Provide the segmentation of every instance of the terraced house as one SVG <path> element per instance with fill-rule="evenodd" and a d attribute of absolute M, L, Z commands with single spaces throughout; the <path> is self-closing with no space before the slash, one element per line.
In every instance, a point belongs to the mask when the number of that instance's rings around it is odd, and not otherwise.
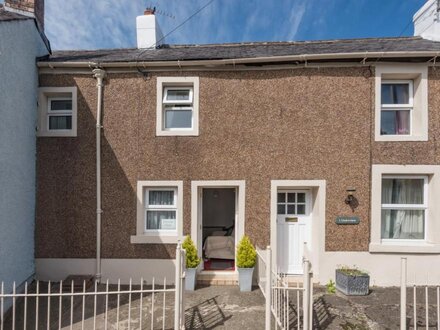
<path fill-rule="evenodd" d="M 169 45 L 165 43 L 152 9 L 137 18 L 138 48 L 88 51 L 59 51 L 39 59 L 39 91 L 37 155 L 36 268 L 38 278 L 60 280 L 71 274 L 95 274 L 112 280 L 140 276 L 173 277 L 175 245 L 185 235 L 191 235 L 203 260 L 198 279 L 236 279 L 235 245 L 245 233 L 260 247 L 271 246 L 276 268 L 280 273 L 302 275 L 302 259 L 305 245 L 311 258 L 315 279 L 323 284 L 333 277 L 337 265 L 355 265 L 368 271 L 374 285 L 397 285 L 400 256 L 411 255 L 409 274 L 430 272 L 430 280 L 440 276 L 440 268 L 430 266 L 440 262 L 440 105 L 440 26 L 436 1 L 430 0 L 414 15 L 415 37 L 288 42 L 196 45 Z M 212 236 L 223 237 L 212 242 Z"/>

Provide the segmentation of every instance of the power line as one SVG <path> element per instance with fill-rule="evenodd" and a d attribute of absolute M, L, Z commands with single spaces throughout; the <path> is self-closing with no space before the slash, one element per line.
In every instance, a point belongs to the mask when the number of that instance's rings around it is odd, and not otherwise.
<path fill-rule="evenodd" d="M 151 45 L 147 48 L 140 52 L 138 56 L 136 61 L 138 61 L 140 56 L 147 50 L 158 44 L 163 40 L 181 27 L 195 16 L 205 9 L 207 7 L 212 4 L 215 0 L 209 0 L 207 3 L 197 10 L 187 18 L 181 23 L 165 35 L 153 44 Z"/>

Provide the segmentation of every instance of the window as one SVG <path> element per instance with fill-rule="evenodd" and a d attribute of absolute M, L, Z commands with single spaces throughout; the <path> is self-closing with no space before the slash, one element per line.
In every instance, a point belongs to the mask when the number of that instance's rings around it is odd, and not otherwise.
<path fill-rule="evenodd" d="M 440 253 L 440 223 L 437 218 L 440 213 L 440 205 L 437 201 L 440 195 L 440 165 L 372 165 L 371 208 L 371 241 L 369 247 L 369 252 L 394 253 Z"/>
<path fill-rule="evenodd" d="M 277 214 L 280 215 L 306 215 L 306 194 L 302 192 L 294 192 L 288 191 L 286 192 L 278 192 L 277 197 Z"/>
<path fill-rule="evenodd" d="M 72 98 L 48 98 L 48 127 L 49 131 L 58 130 L 72 130 L 72 117 L 73 113 L 72 108 Z"/>
<path fill-rule="evenodd" d="M 42 87 L 39 91 L 39 113 L 38 136 L 59 137 L 74 137 L 77 133 L 77 91 L 76 87 Z"/>
<path fill-rule="evenodd" d="M 425 240 L 425 228 L 427 204 L 427 184 L 428 180 L 426 176 L 415 177 L 399 176 L 401 177 L 391 176 L 384 176 L 382 179 L 382 195 L 381 238 L 384 240 L 406 239 L 411 240 Z"/>
<path fill-rule="evenodd" d="M 136 235 L 131 236 L 131 243 L 177 243 L 178 239 L 182 237 L 182 227 L 183 199 L 182 197 L 183 185 L 182 181 L 138 181 L 137 188 L 137 198 L 138 202 L 137 209 L 137 224 Z"/>
<path fill-rule="evenodd" d="M 146 188 L 145 191 L 145 231 L 176 231 L 177 227 L 176 225 L 177 215 L 177 189 L 165 188 Z"/>
<path fill-rule="evenodd" d="M 411 135 L 411 121 L 413 106 L 413 82 L 410 80 L 387 80 L 382 82 L 381 89 L 381 135 Z"/>
<path fill-rule="evenodd" d="M 375 141 L 428 141 L 428 90 L 427 65 L 409 64 L 404 66 L 400 65 L 377 65 L 375 82 L 376 86 L 375 91 L 376 98 L 375 123 Z"/>
<path fill-rule="evenodd" d="M 157 116 L 156 135 L 161 136 L 194 136 L 198 135 L 198 77 L 159 77 L 157 81 Z"/>

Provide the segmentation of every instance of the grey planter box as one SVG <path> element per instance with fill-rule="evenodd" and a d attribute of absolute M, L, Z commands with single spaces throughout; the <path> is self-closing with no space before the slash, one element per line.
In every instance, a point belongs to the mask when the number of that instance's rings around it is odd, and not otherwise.
<path fill-rule="evenodd" d="M 368 274 L 358 275 L 348 275 L 343 272 L 339 270 L 336 270 L 336 288 L 340 291 L 346 295 L 369 295 L 369 282 L 370 278 Z"/>
<path fill-rule="evenodd" d="M 253 274 L 254 268 L 238 268 L 239 278 L 239 283 L 240 291 L 244 292 L 248 292 L 252 290 L 252 284 Z"/>
<path fill-rule="evenodd" d="M 196 286 L 196 280 L 197 272 L 197 268 L 187 268 L 185 271 L 185 290 L 188 291 L 194 291 Z"/>

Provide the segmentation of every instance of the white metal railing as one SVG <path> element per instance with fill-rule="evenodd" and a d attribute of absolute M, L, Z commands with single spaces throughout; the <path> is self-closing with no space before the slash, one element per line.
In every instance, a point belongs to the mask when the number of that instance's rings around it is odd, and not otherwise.
<path fill-rule="evenodd" d="M 440 330 L 440 285 L 430 286 L 428 284 L 424 285 L 409 285 L 407 279 L 407 258 L 401 257 L 401 272 L 400 295 L 400 329 L 405 330 L 411 328 L 407 326 L 408 319 L 407 310 L 408 287 L 412 293 L 412 310 L 411 314 L 413 326 L 412 329 L 416 329 L 419 327 L 421 329 L 436 329 Z M 434 299 L 430 299 L 430 295 L 434 295 Z M 419 325 L 419 320 L 422 324 Z M 421 300 L 420 304 L 417 302 Z"/>
<path fill-rule="evenodd" d="M 272 317 L 273 316 L 275 329 L 279 328 L 284 330 L 291 329 L 301 329 L 308 330 L 312 329 L 313 299 L 313 292 L 311 266 L 310 261 L 304 257 L 303 262 L 304 272 L 303 283 L 295 282 L 293 285 L 289 282 L 288 277 L 275 271 L 272 262 L 272 252 L 269 246 L 264 250 L 257 247 L 258 271 L 258 284 L 265 298 L 265 309 L 266 313 L 265 322 L 265 330 L 270 330 Z"/>
<path fill-rule="evenodd" d="M 179 243 L 176 250 L 176 262 L 175 285 L 169 285 L 165 277 L 160 284 L 154 279 L 149 283 L 141 279 L 139 285 L 134 285 L 131 278 L 128 285 L 122 285 L 119 279 L 117 285 L 110 285 L 108 279 L 103 285 L 96 282 L 89 287 L 84 280 L 80 288 L 73 282 L 69 283 L 58 282 L 54 283 L 37 281 L 31 284 L 25 283 L 23 292 L 18 292 L 14 281 L 11 293 L 5 293 L 5 284 L 1 282 L 0 293 L 0 330 L 31 329 L 110 329 L 168 329 L 173 325 L 175 329 L 185 329 L 183 291 L 184 286 L 185 252 Z M 7 302 L 12 306 L 6 312 L 5 307 Z M 174 311 L 174 323 L 171 315 Z"/>

